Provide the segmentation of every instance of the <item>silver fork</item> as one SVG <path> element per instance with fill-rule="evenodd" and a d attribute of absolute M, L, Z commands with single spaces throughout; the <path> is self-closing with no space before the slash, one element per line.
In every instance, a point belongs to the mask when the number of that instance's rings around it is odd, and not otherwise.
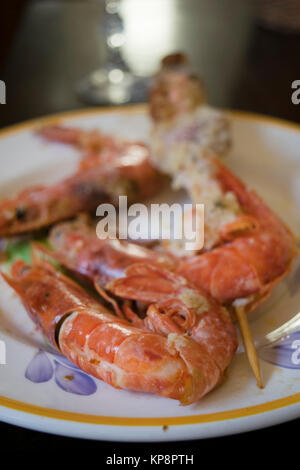
<path fill-rule="evenodd" d="M 276 329 L 267 334 L 264 339 L 258 347 L 258 354 L 261 359 L 279 367 L 290 369 L 294 369 L 300 370 L 300 311 L 292 318 Z"/>
<path fill-rule="evenodd" d="M 285 338 L 296 331 L 300 330 L 300 312 L 299 312 L 292 318 L 286 322 L 276 329 L 267 334 L 264 339 L 264 343 L 259 345 L 260 348 L 263 347 L 276 343 L 281 340 Z"/>

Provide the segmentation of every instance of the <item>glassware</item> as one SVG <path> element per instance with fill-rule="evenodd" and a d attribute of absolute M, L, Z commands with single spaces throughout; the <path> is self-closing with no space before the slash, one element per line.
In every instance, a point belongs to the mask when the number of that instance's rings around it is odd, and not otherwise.
<path fill-rule="evenodd" d="M 77 91 L 80 97 L 85 101 L 91 104 L 122 104 L 128 102 L 134 102 L 146 100 L 147 82 L 147 78 L 135 76 L 129 69 L 121 54 L 121 49 L 126 40 L 124 28 L 124 23 L 120 13 L 121 5 L 121 0 L 105 0 L 105 5 L 103 25 L 107 49 L 107 62 L 103 67 L 96 70 L 86 77 L 81 80 L 77 85 Z"/>

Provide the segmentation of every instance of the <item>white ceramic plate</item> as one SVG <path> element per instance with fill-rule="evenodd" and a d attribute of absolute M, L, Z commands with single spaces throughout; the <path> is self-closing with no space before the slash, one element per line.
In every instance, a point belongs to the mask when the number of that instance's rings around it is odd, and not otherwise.
<path fill-rule="evenodd" d="M 256 429 L 300 417 L 300 332 L 296 332 L 282 343 L 266 348 L 260 348 L 266 334 L 300 311 L 300 264 L 296 262 L 292 273 L 274 289 L 270 299 L 251 316 L 250 322 L 259 350 L 261 367 L 265 386 L 263 390 L 258 389 L 248 366 L 243 349 L 239 349 L 229 369 L 225 382 L 201 401 L 188 407 L 181 407 L 175 401 L 147 394 L 115 390 L 106 384 L 81 374 L 70 365 L 46 350 L 43 340 L 28 317 L 15 294 L 1 280 L 0 285 L 0 339 L 6 345 L 6 365 L 0 365 L 0 418 L 4 421 L 29 428 L 64 435 L 106 440 L 141 441 L 180 440 L 218 436 Z M 269 118 L 242 113 L 232 113 L 234 147 L 228 159 L 228 165 L 250 185 L 255 188 L 294 231 L 300 233 L 299 209 L 300 203 L 300 126 Z M 0 176 L 0 197 L 15 193 L 26 185 L 54 181 L 72 172 L 79 157 L 77 151 L 61 144 L 45 144 L 31 133 L 40 120 L 15 126 L 0 132 L 1 171 Z M 150 124 L 143 107 L 70 113 L 45 119 L 46 122 L 61 119 L 67 124 L 90 128 L 98 127 L 108 133 L 128 138 L 147 139 Z M 65 380 L 71 374 L 75 380 Z"/>

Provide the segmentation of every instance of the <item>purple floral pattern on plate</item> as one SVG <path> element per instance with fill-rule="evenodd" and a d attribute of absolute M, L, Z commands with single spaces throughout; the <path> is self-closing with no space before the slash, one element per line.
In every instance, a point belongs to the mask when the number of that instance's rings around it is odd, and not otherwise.
<path fill-rule="evenodd" d="M 300 369 L 300 331 L 296 331 L 273 344 L 262 347 L 259 353 L 260 357 L 266 361 L 280 367 L 292 369 Z"/>
<path fill-rule="evenodd" d="M 43 350 L 39 350 L 34 356 L 28 365 L 25 372 L 25 377 L 33 383 L 49 382 L 54 376 L 56 384 L 63 390 L 67 392 L 79 395 L 90 395 L 95 393 L 97 389 L 96 383 L 92 377 L 86 374 L 73 364 L 66 358 L 58 354 L 55 354 L 54 364 L 52 363 L 47 354 Z"/>
<path fill-rule="evenodd" d="M 25 377 L 29 380 L 35 383 L 40 383 L 50 381 L 53 376 L 54 371 L 53 366 L 47 355 L 40 349 L 34 356 L 27 367 L 25 373 Z"/>
<path fill-rule="evenodd" d="M 92 378 L 86 374 L 78 370 L 72 369 L 61 364 L 55 360 L 55 381 L 59 387 L 67 392 L 72 393 L 79 395 L 89 395 L 94 394 L 97 388 L 96 384 Z"/>

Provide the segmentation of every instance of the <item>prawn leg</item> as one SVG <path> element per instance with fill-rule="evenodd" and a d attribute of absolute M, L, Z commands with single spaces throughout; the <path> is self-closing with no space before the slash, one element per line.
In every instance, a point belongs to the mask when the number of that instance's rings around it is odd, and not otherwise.
<path fill-rule="evenodd" d="M 124 277 L 114 280 L 107 284 L 106 289 L 117 297 L 145 302 L 149 306 L 144 320 L 147 327 L 163 334 L 175 333 L 183 336 L 187 335 L 204 348 L 214 361 L 216 368 L 220 370 L 222 374 L 231 361 L 237 347 L 236 331 L 230 317 L 229 313 L 202 290 L 195 288 L 182 277 L 168 270 L 153 265 L 133 264 L 126 269 Z"/>

